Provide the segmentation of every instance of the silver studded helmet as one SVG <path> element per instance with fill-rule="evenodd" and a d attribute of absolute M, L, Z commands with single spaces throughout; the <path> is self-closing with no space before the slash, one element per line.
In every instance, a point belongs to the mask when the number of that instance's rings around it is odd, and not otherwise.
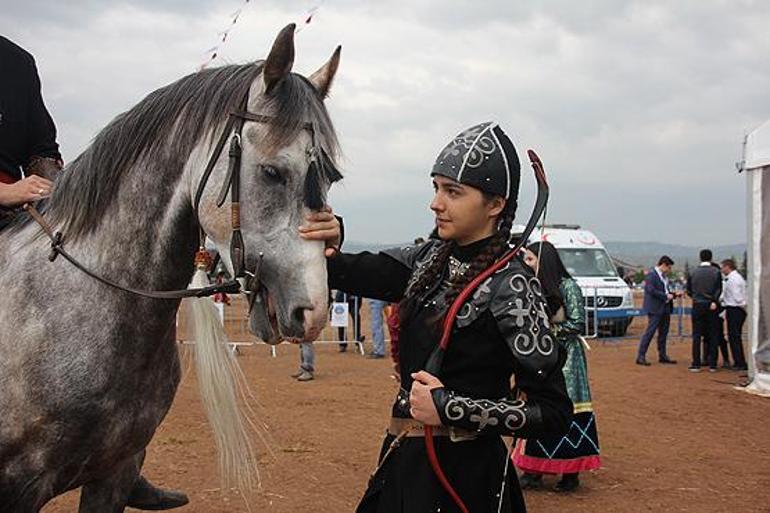
<path fill-rule="evenodd" d="M 431 176 L 440 175 L 474 187 L 486 192 L 516 201 L 518 194 L 520 178 L 520 164 L 514 145 L 496 122 L 484 122 L 466 129 L 456 136 L 439 154 L 432 169 Z"/>

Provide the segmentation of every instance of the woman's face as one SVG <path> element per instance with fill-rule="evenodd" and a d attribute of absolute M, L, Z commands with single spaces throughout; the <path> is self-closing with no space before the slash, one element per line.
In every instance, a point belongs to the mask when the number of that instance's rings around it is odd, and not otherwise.
<path fill-rule="evenodd" d="M 536 270 L 538 263 L 538 259 L 537 255 L 530 250 L 525 248 L 524 257 L 524 261 L 531 269 Z"/>
<path fill-rule="evenodd" d="M 436 224 L 439 236 L 445 240 L 452 240 L 461 245 L 468 244 L 492 235 L 495 231 L 497 219 L 505 204 L 504 198 L 496 198 L 491 201 L 486 201 L 482 192 L 474 187 L 468 186 L 446 177 L 437 175 L 433 179 L 435 194 L 430 206 L 436 217 Z"/>

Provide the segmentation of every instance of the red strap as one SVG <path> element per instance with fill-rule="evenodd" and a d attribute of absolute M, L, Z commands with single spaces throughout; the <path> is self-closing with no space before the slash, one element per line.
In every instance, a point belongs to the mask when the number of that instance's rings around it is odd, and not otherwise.
<path fill-rule="evenodd" d="M 450 496 L 452 500 L 458 507 L 462 513 L 469 513 L 468 509 L 448 480 L 441 467 L 436 453 L 432 427 L 425 424 L 424 429 L 426 450 L 428 458 L 435 475 L 444 489 Z"/>
<path fill-rule="evenodd" d="M 10 184 L 14 183 L 18 181 L 18 178 L 16 178 L 5 172 L 1 170 L 0 171 L 0 181 L 1 183 Z"/>

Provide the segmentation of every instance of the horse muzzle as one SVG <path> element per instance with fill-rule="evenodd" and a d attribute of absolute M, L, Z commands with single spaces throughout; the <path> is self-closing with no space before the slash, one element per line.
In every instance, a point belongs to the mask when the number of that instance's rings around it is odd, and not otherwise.
<path fill-rule="evenodd" d="M 263 285 L 256 290 L 250 291 L 249 300 L 249 323 L 250 331 L 267 343 L 275 345 L 283 341 L 296 343 L 313 341 L 319 336 L 325 321 L 325 309 L 322 304 L 318 307 L 306 302 L 292 303 L 283 303 Z"/>

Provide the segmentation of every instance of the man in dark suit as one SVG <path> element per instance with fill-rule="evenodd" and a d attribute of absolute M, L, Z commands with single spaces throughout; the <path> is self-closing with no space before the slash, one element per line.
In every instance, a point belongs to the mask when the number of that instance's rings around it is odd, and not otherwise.
<path fill-rule="evenodd" d="M 719 300 L 722 290 L 722 277 L 719 269 L 712 265 L 712 251 L 705 249 L 700 251 L 700 264 L 689 276 L 687 282 L 687 293 L 693 300 L 692 313 L 692 334 L 693 338 L 691 372 L 699 372 L 702 365 L 701 354 L 701 340 L 705 340 L 706 352 L 705 357 L 709 366 L 710 372 L 716 372 L 719 340 L 719 310 Z"/>
<path fill-rule="evenodd" d="M 666 347 L 667 337 L 669 330 L 670 320 L 675 294 L 670 291 L 667 276 L 675 262 L 669 257 L 664 255 L 659 260 L 657 265 L 645 276 L 643 311 L 647 313 L 648 319 L 648 326 L 640 340 L 636 362 L 639 365 L 647 366 L 651 365 L 646 359 L 646 354 L 650 343 L 657 330 L 658 336 L 658 352 L 659 362 L 663 364 L 676 364 L 676 361 L 669 358 Z"/>

